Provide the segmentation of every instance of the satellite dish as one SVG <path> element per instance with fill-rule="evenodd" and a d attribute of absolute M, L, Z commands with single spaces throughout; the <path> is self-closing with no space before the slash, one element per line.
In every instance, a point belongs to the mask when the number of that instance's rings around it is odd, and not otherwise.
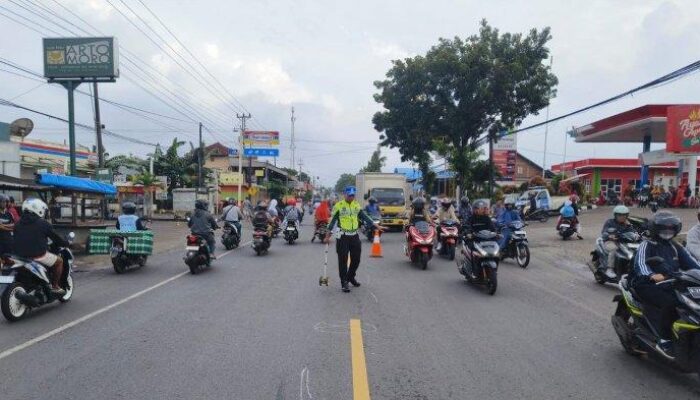
<path fill-rule="evenodd" d="M 23 138 L 27 136 L 33 129 L 34 125 L 33 121 L 27 118 L 21 118 L 14 121 L 10 126 L 10 134 L 13 136 L 17 136 Z"/>

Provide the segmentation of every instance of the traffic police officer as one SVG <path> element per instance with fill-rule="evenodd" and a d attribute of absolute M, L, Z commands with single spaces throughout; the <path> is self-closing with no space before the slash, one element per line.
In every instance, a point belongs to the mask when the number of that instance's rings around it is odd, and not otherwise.
<path fill-rule="evenodd" d="M 340 281 L 343 292 L 350 292 L 349 283 L 356 287 L 361 285 L 355 278 L 357 270 L 359 266 L 361 253 L 361 241 L 358 232 L 360 221 L 367 224 L 372 225 L 377 229 L 383 230 L 383 228 L 376 224 L 362 209 L 359 203 L 355 201 L 355 197 L 357 190 L 354 186 L 347 186 L 344 191 L 345 198 L 334 205 L 332 213 L 332 218 L 329 227 L 329 232 L 333 230 L 337 224 L 340 229 L 336 244 L 336 249 L 338 256 Z M 325 239 L 327 243 L 330 236 L 330 232 Z M 350 265 L 348 269 L 348 254 L 350 257 Z"/>

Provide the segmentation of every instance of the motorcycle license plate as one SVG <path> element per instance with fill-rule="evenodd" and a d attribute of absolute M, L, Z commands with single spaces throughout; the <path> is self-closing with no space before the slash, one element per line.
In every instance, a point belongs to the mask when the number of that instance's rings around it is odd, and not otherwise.
<path fill-rule="evenodd" d="M 514 234 L 517 235 L 526 235 L 526 232 L 521 230 L 517 231 L 515 231 Z"/>
<path fill-rule="evenodd" d="M 628 244 L 628 246 L 630 249 L 637 250 L 639 248 L 640 244 L 635 243 L 632 243 Z"/>
<path fill-rule="evenodd" d="M 695 299 L 700 299 L 700 287 L 689 287 L 688 290 L 689 290 L 689 294 Z"/>
<path fill-rule="evenodd" d="M 197 251 L 199 250 L 199 246 L 187 246 L 186 249 L 188 251 Z"/>
<path fill-rule="evenodd" d="M 14 282 L 15 278 L 14 276 L 0 276 L 0 284 L 9 284 Z"/>
<path fill-rule="evenodd" d="M 296 229 L 294 228 L 291 227 L 287 228 L 287 231 L 293 231 Z"/>

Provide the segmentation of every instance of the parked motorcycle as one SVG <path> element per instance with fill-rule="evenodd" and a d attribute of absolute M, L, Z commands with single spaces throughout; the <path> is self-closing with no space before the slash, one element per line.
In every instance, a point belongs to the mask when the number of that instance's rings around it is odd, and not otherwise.
<path fill-rule="evenodd" d="M 287 221 L 287 225 L 285 229 L 284 230 L 284 240 L 288 242 L 288 244 L 293 245 L 295 241 L 296 240 L 297 240 L 299 235 L 297 227 L 297 223 L 294 221 Z"/>
<path fill-rule="evenodd" d="M 240 243 L 240 234 L 238 228 L 233 224 L 227 222 L 224 224 L 223 231 L 221 240 L 224 247 L 228 250 L 230 250 L 238 247 Z"/>
<path fill-rule="evenodd" d="M 423 270 L 427 269 L 428 262 L 432 257 L 433 243 L 435 236 L 435 230 L 433 226 L 427 222 L 423 221 L 418 221 L 409 226 L 406 232 L 406 243 L 404 246 L 404 252 L 409 258 L 411 262 L 419 264 Z"/>
<path fill-rule="evenodd" d="M 114 271 L 118 274 L 124 273 L 128 269 L 134 266 L 142 267 L 145 266 L 147 259 L 147 255 L 143 254 L 129 254 L 127 251 L 127 243 L 129 239 L 124 236 L 112 236 L 111 243 L 110 256 Z"/>
<path fill-rule="evenodd" d="M 500 260 L 500 248 L 497 241 L 498 233 L 485 230 L 472 234 L 468 234 L 463 242 L 461 252 L 463 256 L 458 264 L 459 272 L 464 275 L 468 282 L 486 286 L 488 294 L 492 295 L 495 294 L 497 287 L 497 271 Z"/>
<path fill-rule="evenodd" d="M 514 221 L 509 224 L 509 228 L 511 232 L 511 235 L 508 243 L 504 249 L 502 249 L 501 259 L 509 258 L 513 258 L 521 268 L 525 268 L 529 265 L 530 259 L 530 251 L 526 232 L 523 228 L 527 225 L 521 221 Z"/>
<path fill-rule="evenodd" d="M 610 238 L 615 238 L 617 246 L 615 250 L 615 264 L 610 270 L 607 264 L 608 260 L 607 255 L 608 253 L 605 248 L 605 241 L 601 238 L 596 239 L 596 246 L 595 250 L 591 252 L 591 260 L 588 265 L 592 272 L 597 283 L 601 284 L 610 283 L 618 283 L 621 277 L 631 271 L 637 251 L 643 238 L 636 232 L 626 232 L 620 235 L 614 235 L 617 233 L 613 227 L 608 233 Z"/>
<path fill-rule="evenodd" d="M 312 244 L 317 238 L 322 244 L 325 238 L 327 233 L 328 233 L 328 225 L 325 223 L 316 223 L 315 228 L 314 235 L 312 236 L 311 240 Z"/>
<path fill-rule="evenodd" d="M 683 372 L 700 374 L 700 271 L 696 270 L 674 273 L 667 280 L 656 284 L 660 286 L 672 287 L 676 297 L 680 304 L 677 308 L 679 319 L 673 323 L 672 351 L 675 357 L 671 359 L 656 346 L 659 337 L 646 315 L 646 311 L 630 286 L 626 275 L 622 277 L 618 285 L 621 293 L 615 296 L 613 301 L 617 303 L 617 308 L 611 319 L 612 324 L 625 351 L 631 355 L 638 356 L 649 354 L 670 363 Z M 646 260 L 647 265 L 661 265 L 664 261 L 659 257 L 654 257 Z"/>
<path fill-rule="evenodd" d="M 205 268 L 211 266 L 211 256 L 207 242 L 203 237 L 193 234 L 188 234 L 186 240 L 186 252 L 183 258 L 186 264 L 189 268 L 192 275 L 196 274 Z"/>
<path fill-rule="evenodd" d="M 572 218 L 560 218 L 557 225 L 557 231 L 562 240 L 566 240 L 570 238 L 574 234 L 576 233 L 576 226 Z"/>
<path fill-rule="evenodd" d="M 258 256 L 262 254 L 267 252 L 269 248 L 271 243 L 271 239 L 269 235 L 267 230 L 259 228 L 255 228 L 253 234 L 253 239 L 252 246 Z"/>
<path fill-rule="evenodd" d="M 455 254 L 459 236 L 459 225 L 458 221 L 448 220 L 440 223 L 438 228 L 440 231 L 440 247 L 439 254 L 444 256 L 451 260 L 455 260 Z"/>
<path fill-rule="evenodd" d="M 523 221 L 538 221 L 544 223 L 548 221 L 549 217 L 548 210 L 544 209 L 538 209 L 532 212 L 530 212 L 529 206 L 525 206 L 520 208 L 519 212 Z"/>
<path fill-rule="evenodd" d="M 10 322 L 22 319 L 32 309 L 57 301 L 64 303 L 72 298 L 74 291 L 74 284 L 72 276 L 73 255 L 70 249 L 59 247 L 51 243 L 49 247 L 49 251 L 60 256 L 63 260 L 64 266 L 60 282 L 61 287 L 67 292 L 60 297 L 55 295 L 51 292 L 51 284 L 53 277 L 53 268 L 48 268 L 34 261 L 12 256 L 8 258 L 0 271 L 0 308 L 3 315 Z M 68 234 L 67 240 L 70 244 L 76 235 L 72 232 Z"/>

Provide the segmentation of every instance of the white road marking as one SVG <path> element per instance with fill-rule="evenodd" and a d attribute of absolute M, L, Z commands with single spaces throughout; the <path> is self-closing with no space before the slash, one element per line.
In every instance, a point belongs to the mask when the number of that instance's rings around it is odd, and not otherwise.
<path fill-rule="evenodd" d="M 10 356 L 15 353 L 41 342 L 73 327 L 104 313 L 129 301 L 139 297 L 149 292 L 186 275 L 190 272 L 186 271 L 173 276 L 154 285 L 140 291 L 109 305 L 99 309 L 70 322 L 16 346 L 0 352 L 0 360 Z M 237 249 L 232 249 L 220 255 L 218 258 L 222 258 Z M 244 246 L 250 242 L 240 245 Z"/>

